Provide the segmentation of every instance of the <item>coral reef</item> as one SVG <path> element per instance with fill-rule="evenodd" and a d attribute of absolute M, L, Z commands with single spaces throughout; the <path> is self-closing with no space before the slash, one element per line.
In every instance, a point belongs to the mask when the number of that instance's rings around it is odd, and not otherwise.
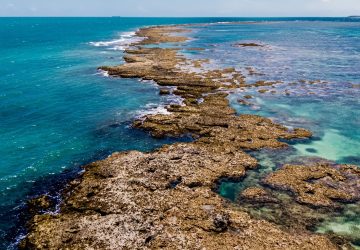
<path fill-rule="evenodd" d="M 258 187 L 252 187 L 245 189 L 240 195 L 240 200 L 245 200 L 252 203 L 278 203 L 278 200 L 269 193 L 269 192 L 262 188 Z"/>
<path fill-rule="evenodd" d="M 256 161 L 240 151 L 225 152 L 221 146 L 215 147 L 200 143 L 188 143 L 166 146 L 155 152 L 147 154 L 135 151 L 115 154 L 105 160 L 91 164 L 86 167 L 86 171 L 79 183 L 73 184 L 72 193 L 65 201 L 61 214 L 35 216 L 30 229 L 30 233 L 22 244 L 22 249 L 156 249 L 160 248 L 171 249 L 230 249 L 234 248 L 249 249 L 276 249 L 280 248 L 293 249 L 338 249 L 327 237 L 304 232 L 289 233 L 277 226 L 266 221 L 253 219 L 245 212 L 241 212 L 212 191 L 213 186 L 217 179 L 227 175 L 239 177 L 245 175 L 245 169 L 256 167 Z"/>
<path fill-rule="evenodd" d="M 349 165 L 342 165 L 332 166 L 329 164 L 319 164 L 314 166 L 294 165 L 286 165 L 282 168 L 266 177 L 264 183 L 276 189 L 285 190 L 290 191 L 295 197 L 298 202 L 311 206 L 318 207 L 336 208 L 339 206 L 338 202 L 353 202 L 360 199 L 360 171 L 358 167 Z"/>
<path fill-rule="evenodd" d="M 29 223 L 29 233 L 19 246 L 23 249 L 233 249 L 335 249 L 347 246 L 345 242 L 307 231 L 305 227 L 298 227 L 290 231 L 272 222 L 256 218 L 213 192 L 224 177 L 239 180 L 245 177 L 247 170 L 256 168 L 258 162 L 243 151 L 267 147 L 274 148 L 287 147 L 280 139 L 306 138 L 311 136 L 311 132 L 303 129 L 289 129 L 262 117 L 251 115 L 236 115 L 227 98 L 229 90 L 241 87 L 248 87 L 242 74 L 233 68 L 194 72 L 182 69 L 184 65 L 194 65 L 201 68 L 200 62 L 194 62 L 178 54 L 178 49 L 153 47 L 149 48 L 143 45 L 184 42 L 188 39 L 177 34 L 186 32 L 185 26 L 166 26 L 140 29 L 136 34 L 144 39 L 125 51 L 125 64 L 113 67 L 99 67 L 115 77 L 138 78 L 155 81 L 159 86 L 176 88 L 172 93 L 184 99 L 182 104 L 174 104 L 166 107 L 170 114 L 152 114 L 135 121 L 132 126 L 149 131 L 151 135 L 157 137 L 192 135 L 194 142 L 169 145 L 149 153 L 135 151 L 116 153 L 106 159 L 86 166 L 84 174 L 69 187 L 70 192 L 65 194 L 60 214 L 54 215 L 36 215 Z M 314 187 L 316 196 L 308 197 L 302 183 L 316 177 L 318 183 L 328 176 L 344 182 L 343 174 L 357 175 L 351 167 L 335 173 L 329 170 L 319 170 L 319 174 L 314 176 L 302 169 L 294 171 L 285 168 L 266 178 L 266 183 L 277 188 L 291 190 L 300 202 L 331 205 L 332 199 L 340 197 L 347 201 L 354 199 L 356 195 L 337 193 L 333 190 L 328 194 L 319 194 Z M 242 199 L 259 203 L 279 204 L 278 199 L 262 188 L 251 188 L 242 192 Z M 280 171 L 290 171 L 292 183 L 282 177 L 288 174 Z M 261 82 L 258 86 L 266 86 L 277 83 Z M 353 187 L 354 182 L 349 181 L 346 187 Z M 318 184 L 323 191 L 324 184 Z"/>

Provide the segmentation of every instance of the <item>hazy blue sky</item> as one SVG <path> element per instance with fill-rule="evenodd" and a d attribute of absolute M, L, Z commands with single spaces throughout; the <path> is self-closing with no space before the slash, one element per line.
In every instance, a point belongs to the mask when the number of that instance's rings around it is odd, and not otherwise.
<path fill-rule="evenodd" d="M 337 16 L 360 15 L 360 0 L 0 0 L 0 16 L 111 16 L 115 15 L 118 16 Z"/>

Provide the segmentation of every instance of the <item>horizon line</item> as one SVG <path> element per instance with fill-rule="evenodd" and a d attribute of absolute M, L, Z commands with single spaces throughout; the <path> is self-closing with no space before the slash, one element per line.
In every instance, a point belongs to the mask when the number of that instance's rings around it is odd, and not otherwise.
<path fill-rule="evenodd" d="M 354 16 L 358 16 L 359 15 L 338 16 L 124 16 L 118 15 L 120 16 L 0 16 L 0 18 L 346 18 Z"/>

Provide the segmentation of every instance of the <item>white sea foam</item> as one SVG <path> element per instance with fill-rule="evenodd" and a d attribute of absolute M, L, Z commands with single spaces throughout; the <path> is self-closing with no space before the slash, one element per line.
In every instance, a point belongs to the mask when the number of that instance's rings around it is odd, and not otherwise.
<path fill-rule="evenodd" d="M 172 94 L 173 95 L 168 95 L 167 98 L 167 103 L 171 104 L 182 105 L 180 106 L 185 106 L 184 101 L 185 99 L 179 96 Z M 173 90 L 170 91 L 173 92 Z"/>
<path fill-rule="evenodd" d="M 109 75 L 108 71 L 103 70 L 99 69 L 97 73 L 94 75 L 101 75 L 105 77 L 109 77 Z"/>
<path fill-rule="evenodd" d="M 138 119 L 144 119 L 146 115 L 160 114 L 167 115 L 172 114 L 167 110 L 165 105 L 156 105 L 152 103 L 145 105 L 145 109 L 141 110 L 137 112 L 135 117 Z"/>
<path fill-rule="evenodd" d="M 90 42 L 90 44 L 96 47 L 105 47 L 118 44 L 122 43 L 126 40 L 123 38 L 119 39 L 110 41 L 104 41 L 94 42 Z"/>
<path fill-rule="evenodd" d="M 184 99 L 175 95 L 168 95 L 165 102 L 161 104 L 151 103 L 145 105 L 144 109 L 140 110 L 136 112 L 135 117 L 138 119 L 143 119 L 148 115 L 152 115 L 159 114 L 168 115 L 172 113 L 167 110 L 167 106 L 171 104 L 184 105 L 186 105 L 183 103 Z"/>
<path fill-rule="evenodd" d="M 126 46 L 117 46 L 119 45 L 115 46 L 111 48 L 109 48 L 109 50 L 122 51 L 123 51 L 128 47 Z"/>
<path fill-rule="evenodd" d="M 137 37 L 135 32 L 125 32 L 120 34 L 120 38 L 108 41 L 106 41 L 90 42 L 89 44 L 96 47 L 107 47 L 107 49 L 112 50 L 125 50 L 130 44 L 143 40 L 143 38 L 139 37 Z"/>

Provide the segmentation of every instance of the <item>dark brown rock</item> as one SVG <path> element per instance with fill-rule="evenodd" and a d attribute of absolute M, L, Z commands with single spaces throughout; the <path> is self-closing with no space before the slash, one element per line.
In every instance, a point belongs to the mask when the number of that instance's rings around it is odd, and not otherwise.
<path fill-rule="evenodd" d="M 261 89 L 257 91 L 260 93 L 265 93 L 269 91 L 270 90 L 265 89 Z"/>
<path fill-rule="evenodd" d="M 235 46 L 240 47 L 263 47 L 265 46 L 260 44 L 254 43 L 236 43 Z"/>
<path fill-rule="evenodd" d="M 170 94 L 170 90 L 166 89 L 160 89 L 159 94 L 162 95 L 169 95 Z"/>
<path fill-rule="evenodd" d="M 279 201 L 274 197 L 269 193 L 269 192 L 262 188 L 258 187 L 252 187 L 245 189 L 240 195 L 240 202 L 244 200 L 248 202 L 255 203 L 276 203 Z"/>
<path fill-rule="evenodd" d="M 345 202 L 353 202 L 360 199 L 360 191 L 359 187 L 360 181 L 360 170 L 355 166 L 345 165 L 333 166 L 329 164 L 318 164 L 313 166 L 295 165 L 286 165 L 282 168 L 266 177 L 264 183 L 276 189 L 291 191 L 298 202 L 314 207 L 319 207 L 336 208 L 339 206 L 338 201 Z"/>
<path fill-rule="evenodd" d="M 29 234 L 20 247 L 24 249 L 154 249 L 162 248 L 169 249 L 216 249 L 221 248 L 230 249 L 234 248 L 251 249 L 276 249 L 280 245 L 288 249 L 336 249 L 335 245 L 324 236 L 314 235 L 302 231 L 290 233 L 271 223 L 261 220 L 252 219 L 247 213 L 239 211 L 230 205 L 224 205 L 225 201 L 211 190 L 215 180 L 224 176 L 243 176 L 247 168 L 254 168 L 256 161 L 240 151 L 225 152 L 221 146 L 214 147 L 196 143 L 194 144 L 179 144 L 166 146 L 155 152 L 149 154 L 134 151 L 114 154 L 105 160 L 89 165 L 80 183 L 69 197 L 65 199 L 61 214 L 35 216 Z M 167 185 L 177 179 L 176 185 Z"/>
<path fill-rule="evenodd" d="M 45 195 L 43 195 L 36 198 L 32 199 L 28 201 L 28 206 L 30 213 L 36 214 L 37 213 L 45 211 L 51 208 L 54 204 L 54 203 L 49 196 Z"/>
<path fill-rule="evenodd" d="M 238 99 L 237 101 L 238 103 L 246 106 L 250 106 L 251 104 L 251 103 L 247 101 L 242 99 Z"/>

